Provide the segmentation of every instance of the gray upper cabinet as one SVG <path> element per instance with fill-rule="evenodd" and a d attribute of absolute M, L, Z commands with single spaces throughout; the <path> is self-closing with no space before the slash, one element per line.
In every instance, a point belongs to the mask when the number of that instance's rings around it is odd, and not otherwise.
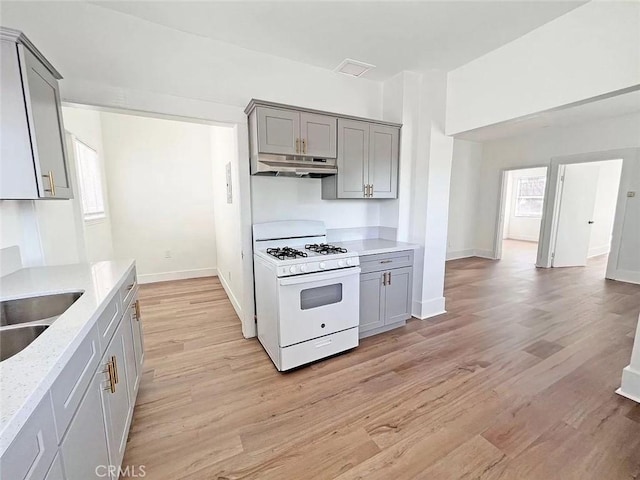
<path fill-rule="evenodd" d="M 368 182 L 370 185 L 370 196 L 373 198 L 397 198 L 398 170 L 399 146 L 399 128 L 375 124 L 371 124 L 369 132 L 369 141 L 370 141 L 368 169 Z"/>
<path fill-rule="evenodd" d="M 300 147 L 300 112 L 261 107 L 256 108 L 257 120 L 258 146 L 259 153 L 275 154 L 280 155 L 296 155 Z"/>
<path fill-rule="evenodd" d="M 31 199 L 54 198 L 65 199 L 72 198 L 71 180 L 67 162 L 67 157 L 58 80 L 63 78 L 21 32 L 2 27 L 0 34 L 2 48 L 0 66 L 2 72 L 0 112 L 0 167 L 3 173 L 0 183 L 0 199 Z"/>
<path fill-rule="evenodd" d="M 302 143 L 301 147 L 303 155 L 320 158 L 336 158 L 336 137 L 337 119 L 334 117 L 312 113 L 300 112 L 300 136 Z"/>
<path fill-rule="evenodd" d="M 326 183 L 337 182 L 337 198 L 363 198 L 365 194 L 365 186 L 368 176 L 368 163 L 370 143 L 369 136 L 369 125 L 364 122 L 339 119 L 338 124 L 339 151 L 337 160 L 338 174 L 334 177 L 327 177 Z"/>
<path fill-rule="evenodd" d="M 326 158 L 336 158 L 336 117 L 284 109 L 263 107 L 259 106 L 254 110 L 257 118 L 257 127 L 258 153 L 281 155 Z"/>
<path fill-rule="evenodd" d="M 346 199 L 355 198 L 378 199 L 397 198 L 398 171 L 399 161 L 399 127 L 348 119 L 338 119 L 338 156 L 337 161 L 338 173 L 334 176 L 323 178 L 322 199 Z"/>

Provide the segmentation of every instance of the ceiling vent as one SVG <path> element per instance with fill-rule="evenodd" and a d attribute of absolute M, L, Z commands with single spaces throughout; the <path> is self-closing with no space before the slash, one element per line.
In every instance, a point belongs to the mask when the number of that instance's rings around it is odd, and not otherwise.
<path fill-rule="evenodd" d="M 359 77 L 361 76 L 371 69 L 376 67 L 374 65 L 363 62 L 347 58 L 339 64 L 334 71 L 336 72 L 345 74 L 350 76 Z"/>

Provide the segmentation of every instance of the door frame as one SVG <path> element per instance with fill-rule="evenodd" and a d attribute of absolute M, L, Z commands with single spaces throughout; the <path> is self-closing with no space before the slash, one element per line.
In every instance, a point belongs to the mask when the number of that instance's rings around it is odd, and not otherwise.
<path fill-rule="evenodd" d="M 235 137 L 239 176 L 238 196 L 241 230 L 242 298 L 230 299 L 233 306 L 241 322 L 243 337 L 248 338 L 256 336 L 253 261 L 251 192 L 249 162 L 249 142 L 248 121 L 242 107 L 164 94 L 121 88 L 111 88 L 99 86 L 89 89 L 83 84 L 73 84 L 62 94 L 62 106 L 82 108 L 147 117 L 181 121 L 200 124 L 233 128 Z"/>
<path fill-rule="evenodd" d="M 605 277 L 609 279 L 618 279 L 618 260 L 626 208 L 626 195 L 631 185 L 634 163 L 640 160 L 640 148 L 629 148 L 576 154 L 564 156 L 552 157 L 548 172 L 548 182 L 545 194 L 545 204 L 541 232 L 541 241 L 539 245 L 537 266 L 544 268 L 551 268 L 553 248 L 557 231 L 561 187 L 560 176 L 564 166 L 569 164 L 597 162 L 618 159 L 622 159 L 622 167 L 612 234 L 612 240 Z"/>
<path fill-rule="evenodd" d="M 545 212 L 545 207 L 547 199 L 547 192 L 549 180 L 549 164 L 535 164 L 535 165 L 504 168 L 500 169 L 500 194 L 498 200 L 498 209 L 497 222 L 495 232 L 493 255 L 493 259 L 498 260 L 502 259 L 502 254 L 504 227 L 504 218 L 506 210 L 507 200 L 506 196 L 508 183 L 508 174 L 513 171 L 524 170 L 539 168 L 546 168 L 547 182 L 545 186 L 545 195 L 543 201 L 543 213 L 541 225 L 543 224 Z M 541 236 L 541 232 L 539 232 L 538 241 L 538 256 L 539 254 Z"/>

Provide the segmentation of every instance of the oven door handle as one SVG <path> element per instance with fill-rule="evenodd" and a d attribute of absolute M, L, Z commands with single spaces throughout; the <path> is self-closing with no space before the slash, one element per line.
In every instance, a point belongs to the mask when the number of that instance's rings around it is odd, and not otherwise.
<path fill-rule="evenodd" d="M 332 280 L 346 277 L 354 275 L 359 275 L 361 271 L 360 267 L 352 267 L 343 269 L 317 273 L 303 274 L 290 277 L 279 278 L 279 284 L 283 286 L 295 285 L 312 282 L 327 280 Z"/>

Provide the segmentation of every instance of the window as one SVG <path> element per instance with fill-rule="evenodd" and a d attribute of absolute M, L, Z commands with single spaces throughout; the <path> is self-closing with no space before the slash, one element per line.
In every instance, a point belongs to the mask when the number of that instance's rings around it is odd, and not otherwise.
<path fill-rule="evenodd" d="M 530 177 L 522 177 L 517 180 L 517 190 L 515 212 L 515 217 L 534 217 L 538 218 L 542 217 L 544 193 L 545 190 L 546 176 L 534 176 Z"/>
<path fill-rule="evenodd" d="M 76 157 L 80 195 L 83 214 L 86 221 L 101 219 L 106 217 L 100 165 L 98 155 L 96 151 L 74 138 L 74 145 Z"/>

